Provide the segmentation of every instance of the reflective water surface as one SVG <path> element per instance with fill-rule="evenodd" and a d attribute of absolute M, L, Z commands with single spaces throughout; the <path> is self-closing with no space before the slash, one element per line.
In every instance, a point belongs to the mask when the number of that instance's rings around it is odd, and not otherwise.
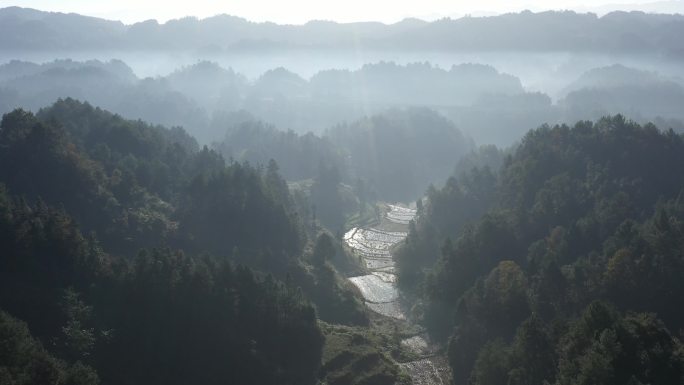
<path fill-rule="evenodd" d="M 369 309 L 384 316 L 403 321 L 408 319 L 399 302 L 399 291 L 396 284 L 395 263 L 391 253 L 392 247 L 405 239 L 407 235 L 406 231 L 387 231 L 376 228 L 355 228 L 349 230 L 344 236 L 345 243 L 358 255 L 369 274 L 348 278 L 359 289 Z M 445 383 L 443 379 L 447 377 L 446 371 L 448 366 L 443 359 L 435 355 L 433 349 L 423 335 L 416 335 L 401 341 L 403 347 L 422 358 L 412 361 L 398 364 L 410 375 L 414 385 L 440 385 Z M 406 207 L 389 204 L 384 220 L 392 224 L 391 228 L 402 227 L 408 228 L 408 223 L 416 217 L 416 211 Z"/>

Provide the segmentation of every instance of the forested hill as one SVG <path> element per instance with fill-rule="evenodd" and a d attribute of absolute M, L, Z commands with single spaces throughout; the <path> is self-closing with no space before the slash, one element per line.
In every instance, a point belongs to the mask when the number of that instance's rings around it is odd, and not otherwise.
<path fill-rule="evenodd" d="M 35 111 L 49 106 L 59 98 L 75 98 L 123 116 L 169 127 L 182 126 L 202 144 L 225 140 L 227 130 L 239 142 L 249 138 L 244 129 L 233 129 L 245 123 L 266 135 L 270 129 L 249 123 L 261 121 L 280 130 L 291 130 L 300 135 L 310 132 L 320 136 L 329 128 L 340 125 L 354 126 L 368 116 L 396 114 L 395 110 L 429 108 L 448 118 L 466 135 L 481 144 L 509 145 L 520 139 L 530 128 L 549 123 L 597 119 L 608 114 L 622 113 L 640 123 L 652 121 L 664 128 L 671 127 L 681 132 L 684 128 L 684 85 L 682 77 L 662 66 L 656 71 L 618 65 L 593 68 L 568 77 L 561 74 L 552 75 L 559 89 L 554 102 L 553 93 L 532 92 L 523 85 L 523 78 L 501 71 L 491 65 L 462 63 L 444 67 L 426 62 L 401 64 L 383 61 L 368 63 L 357 69 L 322 69 L 308 79 L 283 67 L 270 69 L 253 79 L 215 62 L 203 61 L 180 67 L 168 75 L 151 78 L 138 78 L 131 67 L 119 60 L 102 61 L 96 60 L 78 61 L 64 59 L 40 63 L 15 60 L 0 65 L 0 114 L 19 108 Z M 285 160 L 264 152 L 263 143 L 258 143 L 245 158 L 262 157 L 263 164 L 272 156 L 277 159 L 288 179 L 294 174 Z M 309 136 L 307 147 L 317 140 Z M 239 148 L 234 142 L 227 147 Z M 252 132 L 252 139 L 261 140 Z M 274 155 L 280 151 L 270 148 Z"/>
<path fill-rule="evenodd" d="M 394 109 L 348 124 L 339 125 L 327 131 L 326 138 L 340 148 L 355 176 L 366 182 L 373 190 L 380 200 L 395 201 L 406 201 L 421 196 L 431 183 L 440 183 L 447 178 L 460 158 L 473 147 L 473 143 L 452 122 L 431 110 L 424 108 L 403 109 Z"/>
<path fill-rule="evenodd" d="M 491 384 L 520 383 L 586 384 L 680 384 L 684 379 L 684 350 L 679 333 L 684 327 L 684 313 L 679 303 L 684 291 L 684 172 L 684 138 L 670 131 L 664 133 L 652 125 L 641 126 L 617 116 L 597 121 L 541 128 L 529 132 L 500 168 L 491 168 L 502 155 L 493 150 L 469 158 L 470 169 L 464 168 L 441 189 L 432 189 L 398 256 L 399 284 L 415 295 L 420 305 L 414 309 L 435 338 L 447 344 L 455 383 Z"/>
<path fill-rule="evenodd" d="M 201 384 L 315 384 L 319 379 L 324 339 L 318 320 L 350 325 L 367 325 L 367 314 L 329 261 L 337 252 L 336 245 L 327 234 L 313 247 L 320 229 L 304 223 L 308 202 L 293 199 L 275 161 L 262 168 L 225 160 L 213 150 L 198 148 L 196 141 L 183 131 L 131 121 L 69 98 L 35 114 L 18 109 L 3 116 L 0 126 L 0 340 L 0 384 L 45 384 L 54 383 L 82 385 L 130 383 Z"/>
<path fill-rule="evenodd" d="M 130 252 L 140 247 L 152 247 L 172 242 L 196 249 L 227 254 L 235 247 L 249 249 L 270 248 L 292 254 L 299 252 L 301 243 L 295 223 L 281 202 L 287 201 L 287 191 L 267 191 L 258 170 L 238 164 L 226 166 L 220 155 L 207 150 L 198 151 L 196 142 L 180 129 L 170 130 L 124 119 L 72 100 L 63 100 L 35 115 L 18 110 L 4 116 L 0 133 L 2 166 L 0 170 L 0 177 L 10 191 L 33 200 L 40 198 L 49 205 L 61 205 L 82 224 L 85 231 L 95 231 L 109 250 L 120 252 Z M 244 217 L 231 240 L 220 235 L 220 241 L 212 238 L 211 232 L 199 230 L 217 225 L 221 211 Z M 280 238 L 271 245 L 266 239 L 254 239 L 257 227 L 263 229 L 263 223 L 250 225 L 248 219 L 265 208 L 271 219 L 267 222 L 290 230 L 273 229 L 271 233 Z M 234 189 L 222 197 L 215 192 L 221 188 Z M 188 227 L 192 228 L 192 234 L 183 230 Z"/>
<path fill-rule="evenodd" d="M 0 9 L 0 47 L 4 49 L 57 49 L 72 50 L 115 49 L 133 50 L 148 49 L 185 50 L 207 49 L 217 51 L 225 49 L 250 51 L 299 48 L 352 48 L 406 50 L 441 50 L 450 51 L 497 50 L 607 52 L 647 52 L 681 56 L 683 47 L 681 40 L 673 37 L 681 35 L 684 28 L 684 18 L 679 15 L 661 15 L 636 12 L 614 12 L 601 17 L 591 14 L 580 14 L 573 12 L 526 12 L 489 17 L 466 17 L 458 19 L 443 19 L 431 22 L 408 19 L 389 25 L 371 22 L 343 24 L 321 21 L 313 21 L 298 26 L 269 23 L 254 23 L 234 16 L 220 15 L 200 20 L 188 17 L 160 24 L 153 20 L 127 25 L 122 23 L 73 14 L 50 13 L 15 7 Z"/>

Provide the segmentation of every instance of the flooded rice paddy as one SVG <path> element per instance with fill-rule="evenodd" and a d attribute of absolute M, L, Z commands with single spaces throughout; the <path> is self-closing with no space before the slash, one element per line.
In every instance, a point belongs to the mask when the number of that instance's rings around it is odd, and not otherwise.
<path fill-rule="evenodd" d="M 359 254 L 364 257 L 376 258 L 379 257 L 391 258 L 389 250 L 392 246 L 401 241 L 406 237 L 407 233 L 403 232 L 392 232 L 375 229 L 365 229 L 354 227 L 345 234 L 344 239 L 347 244 Z"/>
<path fill-rule="evenodd" d="M 429 357 L 418 360 L 399 364 L 410 376 L 414 385 L 435 385 L 437 384 L 442 385 L 446 383 L 443 379 L 444 371 L 444 365 L 434 358 Z"/>
<path fill-rule="evenodd" d="M 377 303 L 381 303 L 394 302 L 398 300 L 398 291 L 393 282 L 388 282 L 373 274 L 355 277 L 350 278 L 350 281 L 356 285 L 359 289 L 366 302 Z"/>
<path fill-rule="evenodd" d="M 387 215 L 387 219 L 392 222 L 402 224 L 408 224 L 411 220 L 415 218 L 416 212 L 415 210 L 395 205 L 388 205 L 390 209 Z"/>
<path fill-rule="evenodd" d="M 344 241 L 357 255 L 369 274 L 352 277 L 348 278 L 359 290 L 364 299 L 366 306 L 374 312 L 401 322 L 407 322 L 406 312 L 402 309 L 399 299 L 400 294 L 396 284 L 395 263 L 391 251 L 394 246 L 405 239 L 407 235 L 408 223 L 416 217 L 416 210 L 396 205 L 387 205 L 388 210 L 378 228 L 352 228 L 344 236 Z M 418 335 L 402 340 L 401 344 L 405 349 L 422 358 L 417 360 L 398 364 L 411 378 L 414 385 L 430 385 L 445 384 L 444 378 L 448 378 L 448 366 L 442 358 L 438 357 L 423 335 Z M 386 231 L 381 227 L 388 227 L 394 230 L 400 228 L 405 231 Z"/>
<path fill-rule="evenodd" d="M 401 311 L 398 301 L 399 297 L 396 284 L 395 263 L 390 251 L 393 246 L 404 240 L 407 234 L 406 232 L 391 232 L 373 228 L 353 228 L 345 234 L 344 239 L 348 246 L 355 251 L 370 274 L 348 278 L 360 291 L 370 309 L 383 315 L 398 319 L 406 319 L 405 315 Z M 395 211 L 391 208 L 396 206 L 390 206 L 390 211 L 386 217 Z M 415 211 L 412 211 L 412 219 L 415 215 Z"/>

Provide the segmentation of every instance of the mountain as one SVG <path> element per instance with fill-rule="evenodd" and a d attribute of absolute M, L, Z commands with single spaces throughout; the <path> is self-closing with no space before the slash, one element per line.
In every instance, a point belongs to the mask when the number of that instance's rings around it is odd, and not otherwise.
<path fill-rule="evenodd" d="M 467 17 L 426 22 L 410 19 L 389 25 L 371 22 L 357 23 L 338 23 L 323 21 L 312 21 L 303 25 L 280 25 L 272 23 L 255 23 L 234 16 L 220 15 L 204 19 L 189 17 L 173 20 L 160 24 L 153 20 L 127 25 L 117 22 L 72 14 L 52 13 L 14 7 L 0 9 L 0 48 L 19 50 L 61 49 L 78 50 L 107 49 L 136 50 L 140 49 L 189 50 L 207 49 L 215 50 L 316 48 L 425 51 L 430 50 L 464 51 L 517 50 L 548 52 L 566 51 L 589 52 L 650 52 L 676 56 L 684 54 L 684 43 L 677 38 L 684 30 L 684 16 L 635 12 L 615 12 L 599 17 L 591 13 L 582 14 L 569 11 L 553 11 L 534 13 L 529 11 L 486 17 Z"/>
<path fill-rule="evenodd" d="M 576 8 L 578 11 L 587 12 L 591 12 L 599 14 L 606 14 L 617 10 L 626 11 L 635 11 L 639 10 L 643 12 L 650 13 L 684 14 L 684 1 L 680 0 L 664 0 L 660 1 L 654 1 L 635 3 L 621 3 L 617 2 L 613 4 L 607 4 L 599 6 L 588 6 Z"/>
<path fill-rule="evenodd" d="M 583 119 L 590 118 L 594 119 L 609 113 L 621 113 L 641 121 L 665 118 L 683 120 L 684 116 L 681 107 L 684 103 L 684 84 L 681 79 L 665 77 L 654 72 L 645 71 L 618 65 L 598 68 L 586 72 L 564 89 L 565 97 L 558 102 L 569 119 Z"/>
<path fill-rule="evenodd" d="M 239 115 L 250 115 L 281 128 L 303 133 L 310 131 L 320 133 L 327 128 L 345 121 L 352 121 L 392 107 L 417 106 L 467 106 L 488 95 L 516 96 L 525 94 L 521 82 L 517 77 L 499 72 L 491 66 L 476 64 L 454 65 L 448 70 L 426 63 L 400 65 L 390 62 L 367 64 L 357 70 L 331 70 L 321 71 L 308 80 L 284 68 L 271 69 L 252 82 L 240 74 L 211 62 L 203 61 L 179 69 L 166 76 L 139 79 L 126 64 L 117 60 L 105 62 L 94 60 L 84 61 L 60 60 L 39 64 L 15 60 L 0 66 L 0 113 L 19 107 L 35 111 L 52 103 L 55 99 L 71 97 L 86 100 L 93 104 L 124 116 L 170 126 L 183 126 L 203 144 L 222 139 L 233 118 L 243 122 Z"/>
<path fill-rule="evenodd" d="M 0 8 L 0 46 L 5 49 L 42 49 L 47 48 L 55 50 L 64 49 L 72 49 L 76 47 L 83 49 L 97 49 L 104 42 L 111 44 L 125 33 L 127 27 L 121 22 L 107 20 L 70 13 L 70 14 L 46 12 L 30 9 L 16 7 Z"/>
<path fill-rule="evenodd" d="M 647 71 L 629 67 L 619 64 L 616 64 L 605 67 L 595 68 L 585 72 L 578 78 L 563 89 L 561 94 L 565 95 L 578 90 L 586 88 L 612 88 L 626 86 L 647 86 L 656 84 L 671 83 L 675 83 L 684 84 L 681 79 L 670 79 L 655 72 Z"/>
<path fill-rule="evenodd" d="M 447 343 L 454 383 L 494 384 L 515 383 L 521 384 L 637 383 L 682 384 L 684 365 L 679 334 L 684 316 L 677 299 L 684 293 L 681 277 L 684 272 L 684 177 L 679 166 L 684 162 L 684 138 L 670 130 L 662 131 L 651 124 L 641 126 L 618 115 L 573 125 L 543 126 L 527 133 L 519 146 L 505 155 L 488 147 L 467 158 L 467 164 L 440 189 L 431 189 L 404 244 L 397 251 L 399 285 L 419 298 L 414 312 L 437 340 Z"/>
<path fill-rule="evenodd" d="M 429 184 L 443 181 L 453 169 L 460 158 L 472 148 L 472 144 L 452 122 L 431 110 L 424 108 L 410 108 L 403 110 L 390 110 L 382 114 L 371 116 L 352 123 L 336 126 L 328 131 L 327 138 L 341 148 L 356 175 L 370 184 L 377 192 L 379 199 L 390 201 L 408 201 L 420 196 Z"/>

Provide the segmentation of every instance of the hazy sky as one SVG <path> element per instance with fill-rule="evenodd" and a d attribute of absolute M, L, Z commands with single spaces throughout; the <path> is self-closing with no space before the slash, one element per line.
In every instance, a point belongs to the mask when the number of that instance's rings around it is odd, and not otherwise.
<path fill-rule="evenodd" d="M 683 9 L 684 0 L 653 1 L 653 0 L 479 0 L 472 1 L 460 0 L 335 0 L 225 0 L 221 1 L 205 0 L 180 1 L 158 0 L 116 0 L 110 1 L 88 0 L 0 0 L 0 7 L 13 6 L 29 7 L 47 11 L 74 12 L 94 16 L 120 20 L 129 23 L 150 19 L 156 19 L 163 22 L 169 19 L 187 16 L 207 17 L 222 13 L 239 16 L 255 21 L 271 21 L 279 23 L 300 24 L 312 19 L 323 20 L 332 20 L 342 22 L 375 20 L 389 23 L 398 21 L 407 17 L 415 17 L 428 20 L 444 17 L 459 17 L 465 14 L 479 15 L 500 13 L 530 9 L 534 11 L 553 9 L 572 9 L 582 11 L 588 10 L 601 13 L 615 9 L 657 11 L 671 12 L 670 8 Z"/>

